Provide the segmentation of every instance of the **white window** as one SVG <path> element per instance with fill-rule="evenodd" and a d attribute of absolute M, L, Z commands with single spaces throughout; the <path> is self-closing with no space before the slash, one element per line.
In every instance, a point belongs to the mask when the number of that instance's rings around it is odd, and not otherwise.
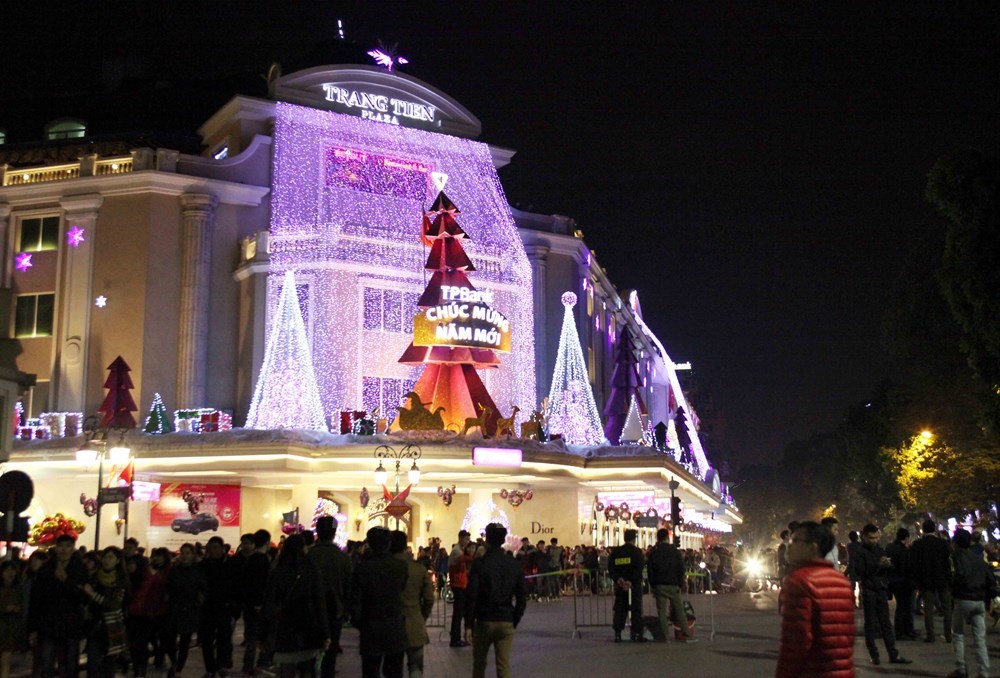
<path fill-rule="evenodd" d="M 45 135 L 47 140 L 55 140 L 75 138 L 81 138 L 86 136 L 86 123 L 80 120 L 65 118 L 48 123 L 45 128 Z"/>
<path fill-rule="evenodd" d="M 418 298 L 418 294 L 398 290 L 369 287 L 363 287 L 363 330 L 377 330 L 396 333 L 413 333 L 413 317 L 417 310 L 416 302 Z"/>
<path fill-rule="evenodd" d="M 402 405 L 403 396 L 414 388 L 416 379 L 398 379 L 368 376 L 364 376 L 362 386 L 362 406 L 364 410 L 370 413 L 377 407 L 381 416 L 391 421 L 398 415 L 398 407 Z"/>
<path fill-rule="evenodd" d="M 54 293 L 43 293 L 41 294 L 25 294 L 16 296 L 14 328 L 14 338 L 46 337 L 52 336 L 54 312 Z"/>
<path fill-rule="evenodd" d="M 58 249 L 60 217 L 55 215 L 25 218 L 20 219 L 18 252 L 34 252 Z"/>

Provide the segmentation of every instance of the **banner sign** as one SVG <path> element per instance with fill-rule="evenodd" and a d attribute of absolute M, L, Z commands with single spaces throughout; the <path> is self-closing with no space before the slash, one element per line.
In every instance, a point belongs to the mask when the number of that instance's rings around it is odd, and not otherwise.
<path fill-rule="evenodd" d="M 502 352 L 511 352 L 511 341 L 510 322 L 505 316 L 488 305 L 492 300 L 492 292 L 478 291 L 462 287 L 442 286 L 442 304 L 425 309 L 414 317 L 414 346 L 455 346 L 496 350 Z"/>
<path fill-rule="evenodd" d="M 240 510 L 241 488 L 237 485 L 192 484 L 186 483 L 162 483 L 159 501 L 151 504 L 150 513 L 150 526 L 172 527 L 175 531 L 190 534 L 216 531 L 221 527 L 229 527 L 240 528 Z"/>

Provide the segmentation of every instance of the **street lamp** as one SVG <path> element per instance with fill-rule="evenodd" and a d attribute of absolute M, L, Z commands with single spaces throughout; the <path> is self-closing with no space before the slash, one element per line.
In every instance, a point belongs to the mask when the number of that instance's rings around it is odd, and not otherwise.
<path fill-rule="evenodd" d="M 128 427 L 121 418 L 112 419 L 109 425 L 104 425 L 98 416 L 92 415 L 85 420 L 83 427 L 86 438 L 85 445 L 76 452 L 76 462 L 89 467 L 98 462 L 98 487 L 94 544 L 94 551 L 99 549 L 102 504 L 117 500 L 104 492 L 104 462 L 106 458 L 114 465 L 126 465 L 131 458 L 131 450 L 125 443 L 124 438 Z M 132 484 L 130 479 L 128 493 L 125 497 L 125 538 L 127 539 L 128 502 Z M 109 448 L 108 443 L 109 436 L 117 436 L 117 443 Z"/>
<path fill-rule="evenodd" d="M 375 449 L 374 456 L 379 462 L 374 474 L 375 484 L 385 486 L 388 474 L 382 463 L 382 459 L 395 459 L 395 488 L 394 497 L 399 495 L 400 469 L 402 459 L 412 459 L 412 465 L 407 474 L 408 480 L 411 485 L 418 485 L 421 472 L 417 465 L 416 460 L 422 456 L 421 448 L 414 444 L 409 444 L 398 450 L 388 445 L 381 445 Z M 399 518 L 396 516 L 396 527 L 399 528 Z"/>

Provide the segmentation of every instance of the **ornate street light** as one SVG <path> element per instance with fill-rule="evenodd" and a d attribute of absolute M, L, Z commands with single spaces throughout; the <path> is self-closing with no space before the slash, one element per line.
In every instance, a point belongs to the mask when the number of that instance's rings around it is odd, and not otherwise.
<path fill-rule="evenodd" d="M 394 499 L 399 495 L 400 491 L 401 460 L 406 459 L 412 460 L 412 465 L 407 474 L 410 485 L 418 484 L 421 472 L 417 465 L 416 460 L 422 456 L 421 448 L 414 444 L 409 444 L 398 450 L 388 445 L 381 445 L 375 449 L 374 456 L 379 462 L 374 474 L 376 484 L 384 487 L 388 478 L 388 473 L 382 463 L 382 459 L 395 459 L 395 490 L 393 495 Z M 399 528 L 399 516 L 394 516 L 396 520 L 396 527 Z"/>
<path fill-rule="evenodd" d="M 132 457 L 131 449 L 125 444 L 125 434 L 130 427 L 125 424 L 125 417 L 114 418 L 109 425 L 105 426 L 97 415 L 89 415 L 84 422 L 83 427 L 87 442 L 76 453 L 77 462 L 88 467 L 98 462 L 98 487 L 94 544 L 94 551 L 100 549 L 101 507 L 107 500 L 101 496 L 104 485 L 104 462 L 107 458 L 115 466 L 128 464 Z M 128 497 L 125 501 L 125 539 L 127 536 Z M 109 437 L 113 438 L 117 436 L 116 444 L 109 448 L 108 443 Z"/>

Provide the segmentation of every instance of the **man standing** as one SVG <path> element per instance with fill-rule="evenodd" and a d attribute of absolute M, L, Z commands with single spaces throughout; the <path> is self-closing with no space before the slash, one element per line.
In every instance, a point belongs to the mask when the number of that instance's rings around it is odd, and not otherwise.
<path fill-rule="evenodd" d="M 558 573 L 563 569 L 565 564 L 563 547 L 559 546 L 557 538 L 552 537 L 547 550 L 548 568 L 548 573 Z M 550 574 L 546 579 L 548 585 L 549 597 L 552 600 L 557 600 L 561 598 L 562 588 L 562 574 Z"/>
<path fill-rule="evenodd" d="M 948 541 L 941 538 L 936 534 L 936 526 L 933 520 L 927 518 L 922 525 L 923 536 L 910 547 L 910 566 L 912 575 L 923 604 L 925 635 L 924 642 L 931 643 L 935 642 L 934 621 L 936 601 L 939 600 L 944 613 L 944 634 L 947 641 L 952 642 L 952 599 L 950 587 L 950 557 Z"/>
<path fill-rule="evenodd" d="M 965 660 L 964 628 L 965 622 L 971 625 L 977 657 L 978 675 L 989 676 L 989 659 L 986 643 L 986 629 L 985 625 L 986 603 L 998 594 L 996 579 L 985 561 L 971 549 L 972 537 L 966 529 L 958 529 L 953 538 L 956 548 L 953 558 L 954 568 L 954 576 L 953 587 L 955 610 L 953 621 L 953 649 L 956 665 L 956 671 L 949 675 L 958 678 L 964 678 L 967 674 Z"/>
<path fill-rule="evenodd" d="M 831 532 L 823 526 L 809 520 L 801 524 L 792 535 L 787 554 L 791 571 L 784 581 L 781 591 L 782 628 L 778 662 L 775 677 L 780 678 L 796 678 L 800 676 L 853 675 L 853 650 L 855 629 L 853 591 L 850 584 L 824 556 L 835 541 Z"/>
<path fill-rule="evenodd" d="M 671 625 L 668 610 L 668 603 L 684 635 L 684 642 L 696 642 L 689 629 L 680 594 L 680 590 L 685 578 L 685 569 L 679 549 L 670 542 L 668 529 L 662 528 L 657 531 L 657 543 L 650 551 L 647 569 L 650 588 L 652 589 L 656 602 L 659 622 L 665 643 L 669 638 Z"/>
<path fill-rule="evenodd" d="M 847 565 L 845 573 L 850 581 L 854 590 L 855 603 L 855 607 L 860 607 L 860 588 L 858 584 L 858 579 L 854 573 L 853 566 L 856 561 L 858 549 L 862 546 L 859 540 L 860 536 L 858 532 L 853 530 L 848 534 L 849 540 L 846 547 L 847 553 Z"/>
<path fill-rule="evenodd" d="M 837 518 L 832 516 L 828 516 L 821 519 L 820 524 L 828 529 L 834 538 L 834 542 L 831 549 L 823 556 L 832 563 L 835 569 L 839 571 L 840 564 L 839 559 L 839 522 Z"/>
<path fill-rule="evenodd" d="M 334 541 L 337 525 L 333 516 L 323 516 L 316 521 L 316 531 L 317 541 L 309 551 L 308 556 L 318 575 L 321 592 L 325 599 L 325 605 L 330 633 L 330 648 L 324 653 L 321 668 L 321 678 L 331 678 L 335 674 L 337 657 L 340 650 L 339 640 L 341 636 L 352 569 L 350 559 Z"/>
<path fill-rule="evenodd" d="M 233 629 L 231 572 L 228 563 L 224 540 L 216 534 L 207 541 L 206 556 L 198 565 L 206 581 L 206 596 L 203 602 L 199 618 L 198 637 L 204 659 L 206 674 L 216 674 L 225 675 L 232 662 L 232 641 Z"/>
<path fill-rule="evenodd" d="M 411 678 L 421 678 L 423 674 L 423 664 L 424 646 L 430 642 L 426 629 L 426 621 L 432 611 L 434 604 L 434 592 L 428 569 L 412 559 L 406 550 L 408 536 L 403 532 L 398 530 L 391 533 L 390 552 L 395 558 L 407 564 L 408 572 L 406 584 L 401 595 L 402 609 L 405 621 L 407 675 Z"/>
<path fill-rule="evenodd" d="M 616 642 L 622 641 L 621 634 L 625 626 L 626 617 L 631 613 L 631 640 L 635 642 L 645 642 L 642 623 L 642 576 L 644 561 L 642 552 L 635 544 L 638 532 L 632 528 L 624 531 L 624 544 L 613 549 L 610 555 L 610 575 L 615 587 L 613 626 Z"/>
<path fill-rule="evenodd" d="M 894 626 L 897 639 L 915 640 L 917 636 L 913 624 L 913 605 L 914 591 L 910 574 L 908 546 L 910 542 L 910 535 L 907 529 L 902 527 L 897 530 L 895 541 L 886 547 L 886 553 L 892 561 L 893 569 L 889 577 L 889 591 L 896 601 L 894 620 Z"/>
<path fill-rule="evenodd" d="M 507 534 L 506 528 L 497 523 L 490 523 L 485 530 L 487 552 L 474 562 L 470 579 L 469 593 L 473 604 L 474 626 L 473 642 L 474 648 L 473 678 L 484 678 L 490 645 L 494 646 L 497 678 L 508 678 L 510 674 L 510 656 L 515 629 L 520 621 L 526 608 L 527 597 L 525 581 L 521 566 L 504 554 L 502 547 Z"/>
<path fill-rule="evenodd" d="M 267 530 L 259 529 L 253 535 L 254 552 L 250 556 L 243 571 L 242 584 L 243 589 L 240 593 L 240 598 L 243 602 L 243 612 L 245 645 L 242 671 L 244 676 L 253 676 L 257 671 L 257 663 L 265 653 L 263 628 L 261 614 L 271 563 L 269 555 L 271 543 L 271 535 Z M 258 650 L 262 656 L 258 658 Z"/>
<path fill-rule="evenodd" d="M 80 647 L 80 641 L 83 636 L 84 617 L 82 588 L 88 580 L 86 567 L 75 549 L 75 538 L 64 534 L 55 539 L 54 555 L 40 569 L 31 591 L 28 622 L 28 632 L 37 638 L 40 661 L 40 677 L 53 678 L 56 674 L 55 666 L 58 662 L 61 677 L 74 678 L 78 675 Z"/>
<path fill-rule="evenodd" d="M 891 664 L 908 664 L 913 662 L 900 656 L 896 647 L 894 631 L 889 617 L 888 606 L 888 588 L 887 575 L 892 569 L 892 562 L 879 545 L 880 529 L 872 524 L 866 524 L 862 530 L 861 537 L 862 546 L 856 551 L 856 560 L 853 564 L 853 571 L 860 584 L 864 619 L 864 631 L 866 645 L 871 657 L 871 663 L 877 665 L 881 662 L 875 640 L 877 636 L 882 636 Z"/>
<path fill-rule="evenodd" d="M 451 637 L 450 642 L 450 647 L 464 647 L 469 644 L 462 638 L 462 624 L 466 608 L 466 591 L 468 583 L 468 574 L 466 570 L 465 562 L 462 558 L 465 548 L 470 541 L 470 533 L 463 529 L 458 534 L 459 541 L 453 548 L 448 560 L 449 572 L 449 586 L 453 592 L 452 619 L 450 633 Z"/>
<path fill-rule="evenodd" d="M 362 659 L 362 677 L 367 678 L 402 678 L 404 652 L 406 645 L 406 631 L 401 598 L 408 576 L 407 564 L 389 555 L 390 532 L 382 527 L 373 527 L 366 533 L 369 555 L 357 565 L 352 591 L 351 617 L 360 634 L 360 651 Z"/>

